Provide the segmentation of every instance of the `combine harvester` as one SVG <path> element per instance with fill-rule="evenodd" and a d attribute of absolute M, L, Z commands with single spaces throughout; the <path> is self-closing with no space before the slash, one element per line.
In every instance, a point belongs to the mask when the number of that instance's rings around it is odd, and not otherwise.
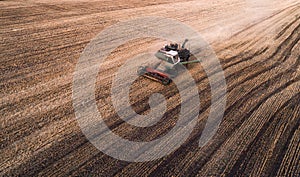
<path fill-rule="evenodd" d="M 137 72 L 140 76 L 144 76 L 153 80 L 161 82 L 164 85 L 169 85 L 172 81 L 172 79 L 176 77 L 180 73 L 180 69 L 179 65 L 183 65 L 187 67 L 188 67 L 188 64 L 198 63 L 201 61 L 197 60 L 194 60 L 190 61 L 191 54 L 189 50 L 185 48 L 185 44 L 189 41 L 186 39 L 182 45 L 183 46 L 180 46 L 176 43 L 172 43 L 168 45 L 166 45 L 162 48 L 155 54 L 156 58 L 157 58 L 161 61 L 151 67 L 152 66 L 140 66 Z"/>

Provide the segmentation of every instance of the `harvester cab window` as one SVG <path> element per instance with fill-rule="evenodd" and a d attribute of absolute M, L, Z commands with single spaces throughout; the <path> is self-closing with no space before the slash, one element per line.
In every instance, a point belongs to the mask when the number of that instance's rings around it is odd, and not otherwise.
<path fill-rule="evenodd" d="M 179 56 L 177 55 L 175 56 L 173 56 L 173 64 L 176 64 L 180 62 Z"/>
<path fill-rule="evenodd" d="M 180 60 L 178 56 L 178 52 L 176 51 L 170 50 L 172 51 L 166 52 L 167 59 L 168 57 L 168 62 L 172 64 L 176 64 L 180 62 Z"/>
<path fill-rule="evenodd" d="M 167 58 L 167 62 L 173 64 L 173 57 L 168 55 Z"/>

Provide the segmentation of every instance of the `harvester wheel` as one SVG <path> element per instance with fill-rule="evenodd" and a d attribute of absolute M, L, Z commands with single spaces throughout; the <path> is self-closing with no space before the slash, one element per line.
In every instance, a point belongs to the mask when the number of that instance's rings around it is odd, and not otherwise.
<path fill-rule="evenodd" d="M 140 66 L 137 71 L 138 75 L 142 75 L 146 73 L 146 67 L 142 66 Z"/>
<path fill-rule="evenodd" d="M 171 83 L 171 79 L 167 78 L 163 78 L 165 79 L 162 79 L 162 84 L 165 85 L 169 85 Z"/>

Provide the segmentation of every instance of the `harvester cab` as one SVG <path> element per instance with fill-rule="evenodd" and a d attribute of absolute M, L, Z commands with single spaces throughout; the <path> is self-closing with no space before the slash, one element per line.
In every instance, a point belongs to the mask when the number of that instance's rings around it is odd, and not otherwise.
<path fill-rule="evenodd" d="M 164 56 L 163 55 L 167 56 L 168 55 L 173 55 L 175 58 L 175 56 L 181 61 L 179 62 L 184 62 L 189 61 L 190 56 L 191 56 L 190 52 L 185 46 L 188 41 L 188 39 L 187 38 L 181 46 L 179 44 L 175 43 L 171 43 L 168 45 L 166 45 L 157 52 L 156 55 L 157 58 L 160 59 L 164 60 Z"/>
<path fill-rule="evenodd" d="M 170 50 L 172 51 L 158 51 L 155 55 L 157 58 L 165 62 L 167 62 L 173 65 L 175 65 L 179 63 L 180 62 L 180 58 L 177 51 Z"/>
<path fill-rule="evenodd" d="M 140 66 L 138 70 L 138 74 L 146 77 L 160 82 L 165 85 L 167 85 L 171 83 L 173 78 L 174 78 L 179 74 L 178 65 L 183 65 L 187 67 L 188 64 L 194 63 L 198 63 L 201 61 L 197 60 L 189 61 L 191 55 L 189 50 L 185 48 L 185 44 L 189 41 L 186 39 L 182 45 L 183 46 L 179 46 L 179 44 L 175 43 L 170 43 L 169 45 L 165 45 L 164 47 L 157 51 L 155 55 L 157 59 L 161 60 L 158 62 L 153 66 L 152 67 L 148 66 Z"/>

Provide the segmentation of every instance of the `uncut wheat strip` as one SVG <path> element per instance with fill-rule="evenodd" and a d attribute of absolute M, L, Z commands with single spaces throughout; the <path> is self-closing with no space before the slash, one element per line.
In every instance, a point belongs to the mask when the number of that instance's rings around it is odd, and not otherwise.
<path fill-rule="evenodd" d="M 5 116 L 5 120 L 1 121 L 1 127 L 6 128 L 4 127 L 11 126 L 17 122 L 22 120 L 26 120 L 29 117 L 33 115 L 42 114 L 52 110 L 60 106 L 65 104 L 70 101 L 71 92 L 68 90 L 66 90 L 62 92 L 59 92 L 59 95 L 54 97 L 50 95 L 47 97 L 43 97 L 43 95 L 39 96 L 41 97 L 35 98 L 40 100 L 39 103 L 33 105 L 33 104 L 28 103 L 27 105 L 23 105 L 23 109 L 17 112 L 12 113 Z"/>
<path fill-rule="evenodd" d="M 55 163 L 56 165 L 55 164 L 56 168 L 58 166 L 62 166 L 63 169 L 63 162 L 59 162 Z M 75 166 L 80 166 L 80 164 L 84 163 L 84 159 L 83 161 L 77 164 L 75 163 L 71 163 Z M 54 171 L 50 169 L 53 169 L 49 167 L 50 170 L 47 169 L 46 171 L 50 172 Z M 123 134 L 125 133 L 127 132 L 123 132 Z M 174 99 L 177 100 L 179 99 Z M 157 133 L 159 133 L 158 131 Z M 101 158 L 100 156 L 99 158 Z M 53 168 L 55 168 L 54 166 Z M 47 174 L 49 174 L 48 172 Z M 119 127 L 118 128 L 119 130 Z M 59 165 L 60 164 L 62 165 Z M 59 170 L 60 172 L 60 169 Z"/>
<path fill-rule="evenodd" d="M 14 56 L 11 62 L 3 64 L 3 72 L 6 73 L 2 76 L 1 80 L 6 82 L 1 83 L 1 86 L 5 88 L 6 84 L 14 84 L 31 77 L 41 77 L 47 75 L 49 76 L 49 73 L 54 72 L 59 68 L 65 68 L 66 71 L 72 69 L 74 64 L 69 61 L 75 61 L 79 55 L 80 50 L 82 50 L 83 45 L 89 41 L 85 41 L 75 42 L 71 42 L 73 43 L 63 46 L 59 45 L 58 44 L 59 48 L 49 50 L 48 53 L 38 53 L 42 50 L 38 49 L 30 49 L 30 56 L 24 57 L 20 56 Z M 0 94 L 6 94 L 11 93 L 6 89 Z"/>
<path fill-rule="evenodd" d="M 59 103 L 61 104 L 63 102 L 60 101 Z M 62 126 L 64 126 L 63 123 Z M 60 100 L 61 100 L 61 99 L 60 98 Z M 30 137 L 30 136 L 29 135 L 29 137 Z"/>
<path fill-rule="evenodd" d="M 88 24 L 75 25 L 69 24 L 65 24 L 68 26 L 53 26 L 52 28 L 42 29 L 35 29 L 39 31 L 33 31 L 33 29 L 24 29 L 24 31 L 18 35 L 13 33 L 7 33 L 3 39 L 3 43 L 1 46 L 3 52 L 1 54 L 1 64 L 3 63 L 5 64 L 9 62 L 13 61 L 14 57 L 24 57 L 22 58 L 30 57 L 34 54 L 36 55 L 46 53 L 50 51 L 58 50 L 66 47 L 70 45 L 74 45 L 79 42 L 83 41 L 87 41 L 87 39 L 93 37 L 96 29 L 92 29 L 87 33 L 85 33 Z M 103 28 L 103 26 L 94 23 L 94 27 Z"/>
<path fill-rule="evenodd" d="M 15 93 L 8 94 L 4 95 L 1 99 L 1 102 L 8 103 L 10 104 L 14 102 L 17 102 L 27 97 L 33 96 L 37 93 L 40 93 L 51 90 L 53 87 L 62 86 L 73 81 L 72 79 L 74 73 L 70 72 L 66 73 L 60 77 L 51 80 L 44 83 L 45 82 L 36 85 L 32 87 L 21 90 Z M 101 65 L 101 71 L 103 72 L 107 72 L 107 70 L 120 66 L 121 60 L 124 58 L 128 58 L 131 56 L 135 56 L 132 54 L 136 54 L 141 50 L 134 50 L 134 51 L 121 56 L 118 56 L 115 52 L 111 55 L 115 57 L 109 58 L 109 60 L 102 64 Z M 138 45 L 143 45 L 143 43 L 138 42 L 140 43 L 132 43 L 123 48 L 123 50 L 131 50 L 128 48 L 132 48 Z M 69 66 L 71 70 L 74 70 L 74 66 L 70 63 L 69 62 Z M 60 67 L 61 63 L 57 63 L 52 67 Z M 44 63 L 40 65 L 44 65 Z"/>
<path fill-rule="evenodd" d="M 93 13 L 93 14 L 82 15 L 79 17 L 65 17 L 58 20 L 57 19 L 47 20 L 47 24 L 39 22 L 35 22 L 28 24 L 26 24 L 22 27 L 27 28 L 47 28 L 52 26 L 63 25 L 67 23 L 76 23 L 80 21 L 82 21 L 79 23 L 82 23 L 91 19 L 96 19 L 100 17 L 98 16 L 106 16 L 111 18 L 108 19 L 113 19 L 110 17 L 112 17 L 119 20 L 134 16 L 143 12 L 142 14 L 148 14 L 155 13 L 156 15 L 159 13 L 167 14 L 169 12 L 173 12 L 174 15 L 176 9 L 172 8 L 166 8 L 166 4 L 161 4 L 159 5 L 155 5 L 156 8 L 151 7 L 153 6 L 148 6 L 136 8 L 122 9 L 115 11 L 110 11 Z M 195 6 L 202 7 L 200 6 L 205 4 L 205 3 L 197 1 L 189 2 L 184 2 L 177 2 L 172 4 L 168 4 L 169 6 L 173 6 L 180 11 L 181 10 L 177 8 L 181 8 L 184 9 L 188 6 L 190 9 L 195 9 Z"/>
<path fill-rule="evenodd" d="M 17 93 L 8 95 L 0 100 L 5 103 L 9 103 L 11 104 L 16 101 L 20 101 L 21 99 L 25 99 L 28 97 L 43 93 L 47 91 L 51 91 L 56 88 L 58 88 L 67 84 L 72 83 L 73 74 L 69 74 L 61 77 L 44 84 L 40 84 L 29 89 L 24 91 L 21 91 Z M 5 118 L 1 123 L 3 126 L 12 124 L 22 119 L 26 119 L 26 116 L 30 116 L 34 112 L 42 106 L 51 105 L 47 103 L 49 102 L 54 106 L 58 104 L 52 103 L 51 97 L 49 98 L 43 98 L 44 102 L 39 103 L 34 105 L 30 104 L 22 106 L 22 111 L 15 110 L 14 112 L 10 112 L 10 114 L 6 116 L 6 120 Z M 140 52 L 141 52 L 142 48 L 130 53 L 124 54 L 120 58 L 117 54 L 113 53 L 113 58 L 101 65 L 101 71 L 106 74 L 101 76 L 101 84 L 106 83 L 109 78 L 114 75 L 115 68 L 119 66 L 123 62 L 124 58 L 129 58 Z M 67 95 L 71 94 L 72 90 L 66 90 L 60 93 L 61 97 L 61 104 L 70 101 L 69 97 Z M 150 40 L 140 42 L 131 44 L 126 47 L 133 47 L 137 45 L 142 45 Z M 53 108 L 49 107 L 49 108 L 45 107 L 43 111 L 51 110 Z M 3 108 L 2 112 L 7 114 Z M 16 117 L 17 116 L 20 118 L 16 119 Z M 108 70 L 112 70 L 109 73 Z M 127 50 L 126 48 L 123 50 Z"/>
<path fill-rule="evenodd" d="M 47 169 L 45 173 L 47 172 L 47 174 L 51 172 L 52 174 L 53 170 L 52 167 L 58 171 L 65 171 L 65 165 L 66 167 L 64 160 L 61 160 L 56 162 L 48 168 Z M 72 167 L 78 167 L 82 165 L 82 163 L 84 163 L 89 159 L 98 153 L 100 152 L 98 151 L 92 151 L 95 153 L 91 153 L 87 156 L 82 159 L 81 158 L 77 158 L 77 160 L 72 163 Z M 76 158 L 77 151 L 73 152 L 69 155 L 68 154 L 67 159 L 75 157 Z M 89 148 L 83 151 L 79 152 L 80 154 L 85 152 L 87 151 L 91 151 Z M 84 145 L 83 144 L 83 149 L 85 146 L 89 146 L 88 143 Z M 122 131 L 125 131 L 126 133 L 127 129 L 126 129 Z M 60 134 L 65 134 L 61 132 Z M 69 127 L 65 127 L 66 129 Z M 31 156 L 34 155 L 33 153 Z M 73 131 L 71 130 L 70 130 L 71 132 Z M 119 127 L 118 128 L 119 130 Z"/>
<path fill-rule="evenodd" d="M 61 78 L 66 78 L 66 74 L 67 75 L 72 72 L 73 65 L 67 61 L 65 62 L 58 62 L 55 64 L 49 65 L 45 65 L 41 68 L 32 67 L 27 69 L 26 73 L 18 74 L 15 78 L 7 78 L 1 85 L 3 91 L 1 94 L 2 98 L 1 99 L 1 106 L 14 103 L 19 101 L 23 99 L 25 94 L 32 90 L 42 90 L 39 92 L 33 92 L 34 93 L 40 93 L 45 92 L 51 88 L 47 87 L 49 83 L 54 87 L 58 85 L 62 86 L 62 84 L 57 83 L 53 84 L 53 80 L 61 80 Z M 9 77 L 12 75 L 7 75 Z M 42 87 L 39 89 L 37 88 Z M 31 97 L 32 93 L 31 91 Z"/>
<path fill-rule="evenodd" d="M 18 144 L 20 139 L 22 143 L 22 138 L 29 135 L 22 135 L 23 133 L 28 134 L 28 132 L 33 132 L 39 129 L 38 126 L 44 123 L 51 123 L 49 120 L 58 118 L 56 117 L 45 117 L 46 114 L 50 112 L 54 112 L 54 111 L 59 109 L 70 102 L 71 101 L 67 99 L 65 99 L 70 97 L 70 93 L 64 93 L 66 94 L 61 94 L 61 95 L 40 103 L 41 104 L 35 105 L 30 110 L 29 108 L 29 112 L 20 112 L 14 117 L 17 119 L 21 117 L 22 118 L 17 121 L 13 123 L 9 122 L 3 126 L 3 132 L 4 134 L 1 133 L 1 137 L 5 139 L 2 141 L 8 142 L 12 142 L 16 144 Z M 63 119 L 62 115 L 65 115 L 60 112 L 56 114 L 57 115 L 59 119 Z M 22 115 L 23 113 L 24 117 Z"/>
<path fill-rule="evenodd" d="M 78 168 L 85 163 L 90 159 L 96 155 L 100 153 L 100 151 L 94 147 L 95 146 L 90 143 L 85 143 L 85 144 L 81 146 L 59 160 L 48 166 L 40 172 L 37 174 L 40 176 L 53 176 L 65 174 L 69 172 Z M 104 157 L 106 155 L 102 154 L 100 157 Z"/>
<path fill-rule="evenodd" d="M 52 21 L 51 24 L 53 24 Z M 201 3 L 201 5 L 202 5 L 202 4 Z"/>
<path fill-rule="evenodd" d="M 71 82 L 73 74 L 66 74 L 61 76 L 46 82 L 38 84 L 32 87 L 21 90 L 18 92 L 6 95 L 3 97 L 1 99 L 2 104 L 12 104 L 16 102 L 18 102 L 25 99 L 26 98 L 34 96 L 40 93 L 51 91 L 51 90 L 56 89 L 65 85 Z"/>
<path fill-rule="evenodd" d="M 56 126 L 55 130 L 56 129 L 64 129 L 62 130 L 66 131 L 68 130 L 68 126 L 66 129 L 65 124 L 59 123 L 60 124 Z M 22 145 L 22 143 L 25 141 L 18 141 L 21 143 L 15 142 L 17 143 L 13 143 L 19 146 L 17 147 L 23 147 L 20 149 L 28 149 L 26 148 L 27 144 L 26 143 Z M 34 137 L 36 136 L 36 132 L 27 137 L 24 138 L 29 139 L 31 139 L 32 142 L 34 142 Z M 39 149 L 39 147 L 41 143 L 34 143 L 34 146 L 36 147 L 31 147 L 31 151 L 33 149 Z M 52 128 L 52 126 L 50 125 L 42 129 L 45 130 L 45 128 L 50 127 Z M 13 157 L 12 154 L 14 154 L 14 151 L 10 156 L 8 153 L 8 156 Z M 30 154 L 30 152 L 25 153 L 23 154 L 28 154 L 28 153 Z M 10 147 L 6 148 L 8 149 L 12 148 Z M 34 154 L 29 155 L 31 156 L 35 155 Z M 60 126 L 59 125 L 61 125 L 62 127 L 60 128 Z M 127 130 L 126 128 L 125 133 Z M 43 137 L 42 140 L 40 141 L 43 141 Z M 60 122 L 62 121 L 57 121 Z M 55 124 L 57 123 L 56 121 Z M 52 132 L 55 133 L 57 132 Z M 26 159 L 21 159 L 24 160 Z M 177 98 L 176 100 L 178 100 Z M 63 134 L 62 132 L 61 134 Z M 43 142 L 42 144 L 44 144 Z M 71 131 L 72 133 L 72 130 Z"/>
<path fill-rule="evenodd" d="M 125 167 L 116 174 L 114 175 L 117 176 L 131 176 L 135 174 L 137 174 L 139 176 L 147 176 L 151 175 L 152 170 L 153 171 L 165 161 L 163 160 L 166 160 L 165 156 L 164 158 L 157 160 L 151 163 L 150 162 L 142 163 L 144 164 L 139 163 L 135 163 L 129 164 L 129 165 Z"/>
<path fill-rule="evenodd" d="M 1 150 L 0 155 L 4 159 L 0 164 L 0 168 L 3 173 L 5 173 L 11 170 L 16 168 L 22 164 L 30 160 L 32 156 L 41 152 L 50 147 L 55 142 L 62 141 L 67 134 L 71 134 L 75 132 L 74 131 L 78 130 L 77 126 L 77 122 L 74 120 L 73 116 L 69 116 L 62 120 L 58 121 L 46 126 L 39 130 L 20 140 Z"/>
<path fill-rule="evenodd" d="M 76 42 L 70 45 L 62 47 L 56 50 L 52 50 L 47 53 L 35 54 L 31 52 L 32 56 L 26 57 L 14 57 L 11 63 L 3 64 L 3 68 L 2 70 L 4 75 L 1 77 L 2 82 L 0 86 L 5 89 L 1 94 L 2 95 L 11 93 L 10 90 L 6 89 L 7 84 L 15 84 L 23 80 L 34 77 L 34 76 L 38 77 L 49 76 L 51 72 L 57 74 L 59 68 L 63 68 L 66 72 L 71 70 L 73 65 L 74 65 L 77 58 L 78 58 L 83 47 L 88 41 L 84 41 L 82 42 Z"/>

